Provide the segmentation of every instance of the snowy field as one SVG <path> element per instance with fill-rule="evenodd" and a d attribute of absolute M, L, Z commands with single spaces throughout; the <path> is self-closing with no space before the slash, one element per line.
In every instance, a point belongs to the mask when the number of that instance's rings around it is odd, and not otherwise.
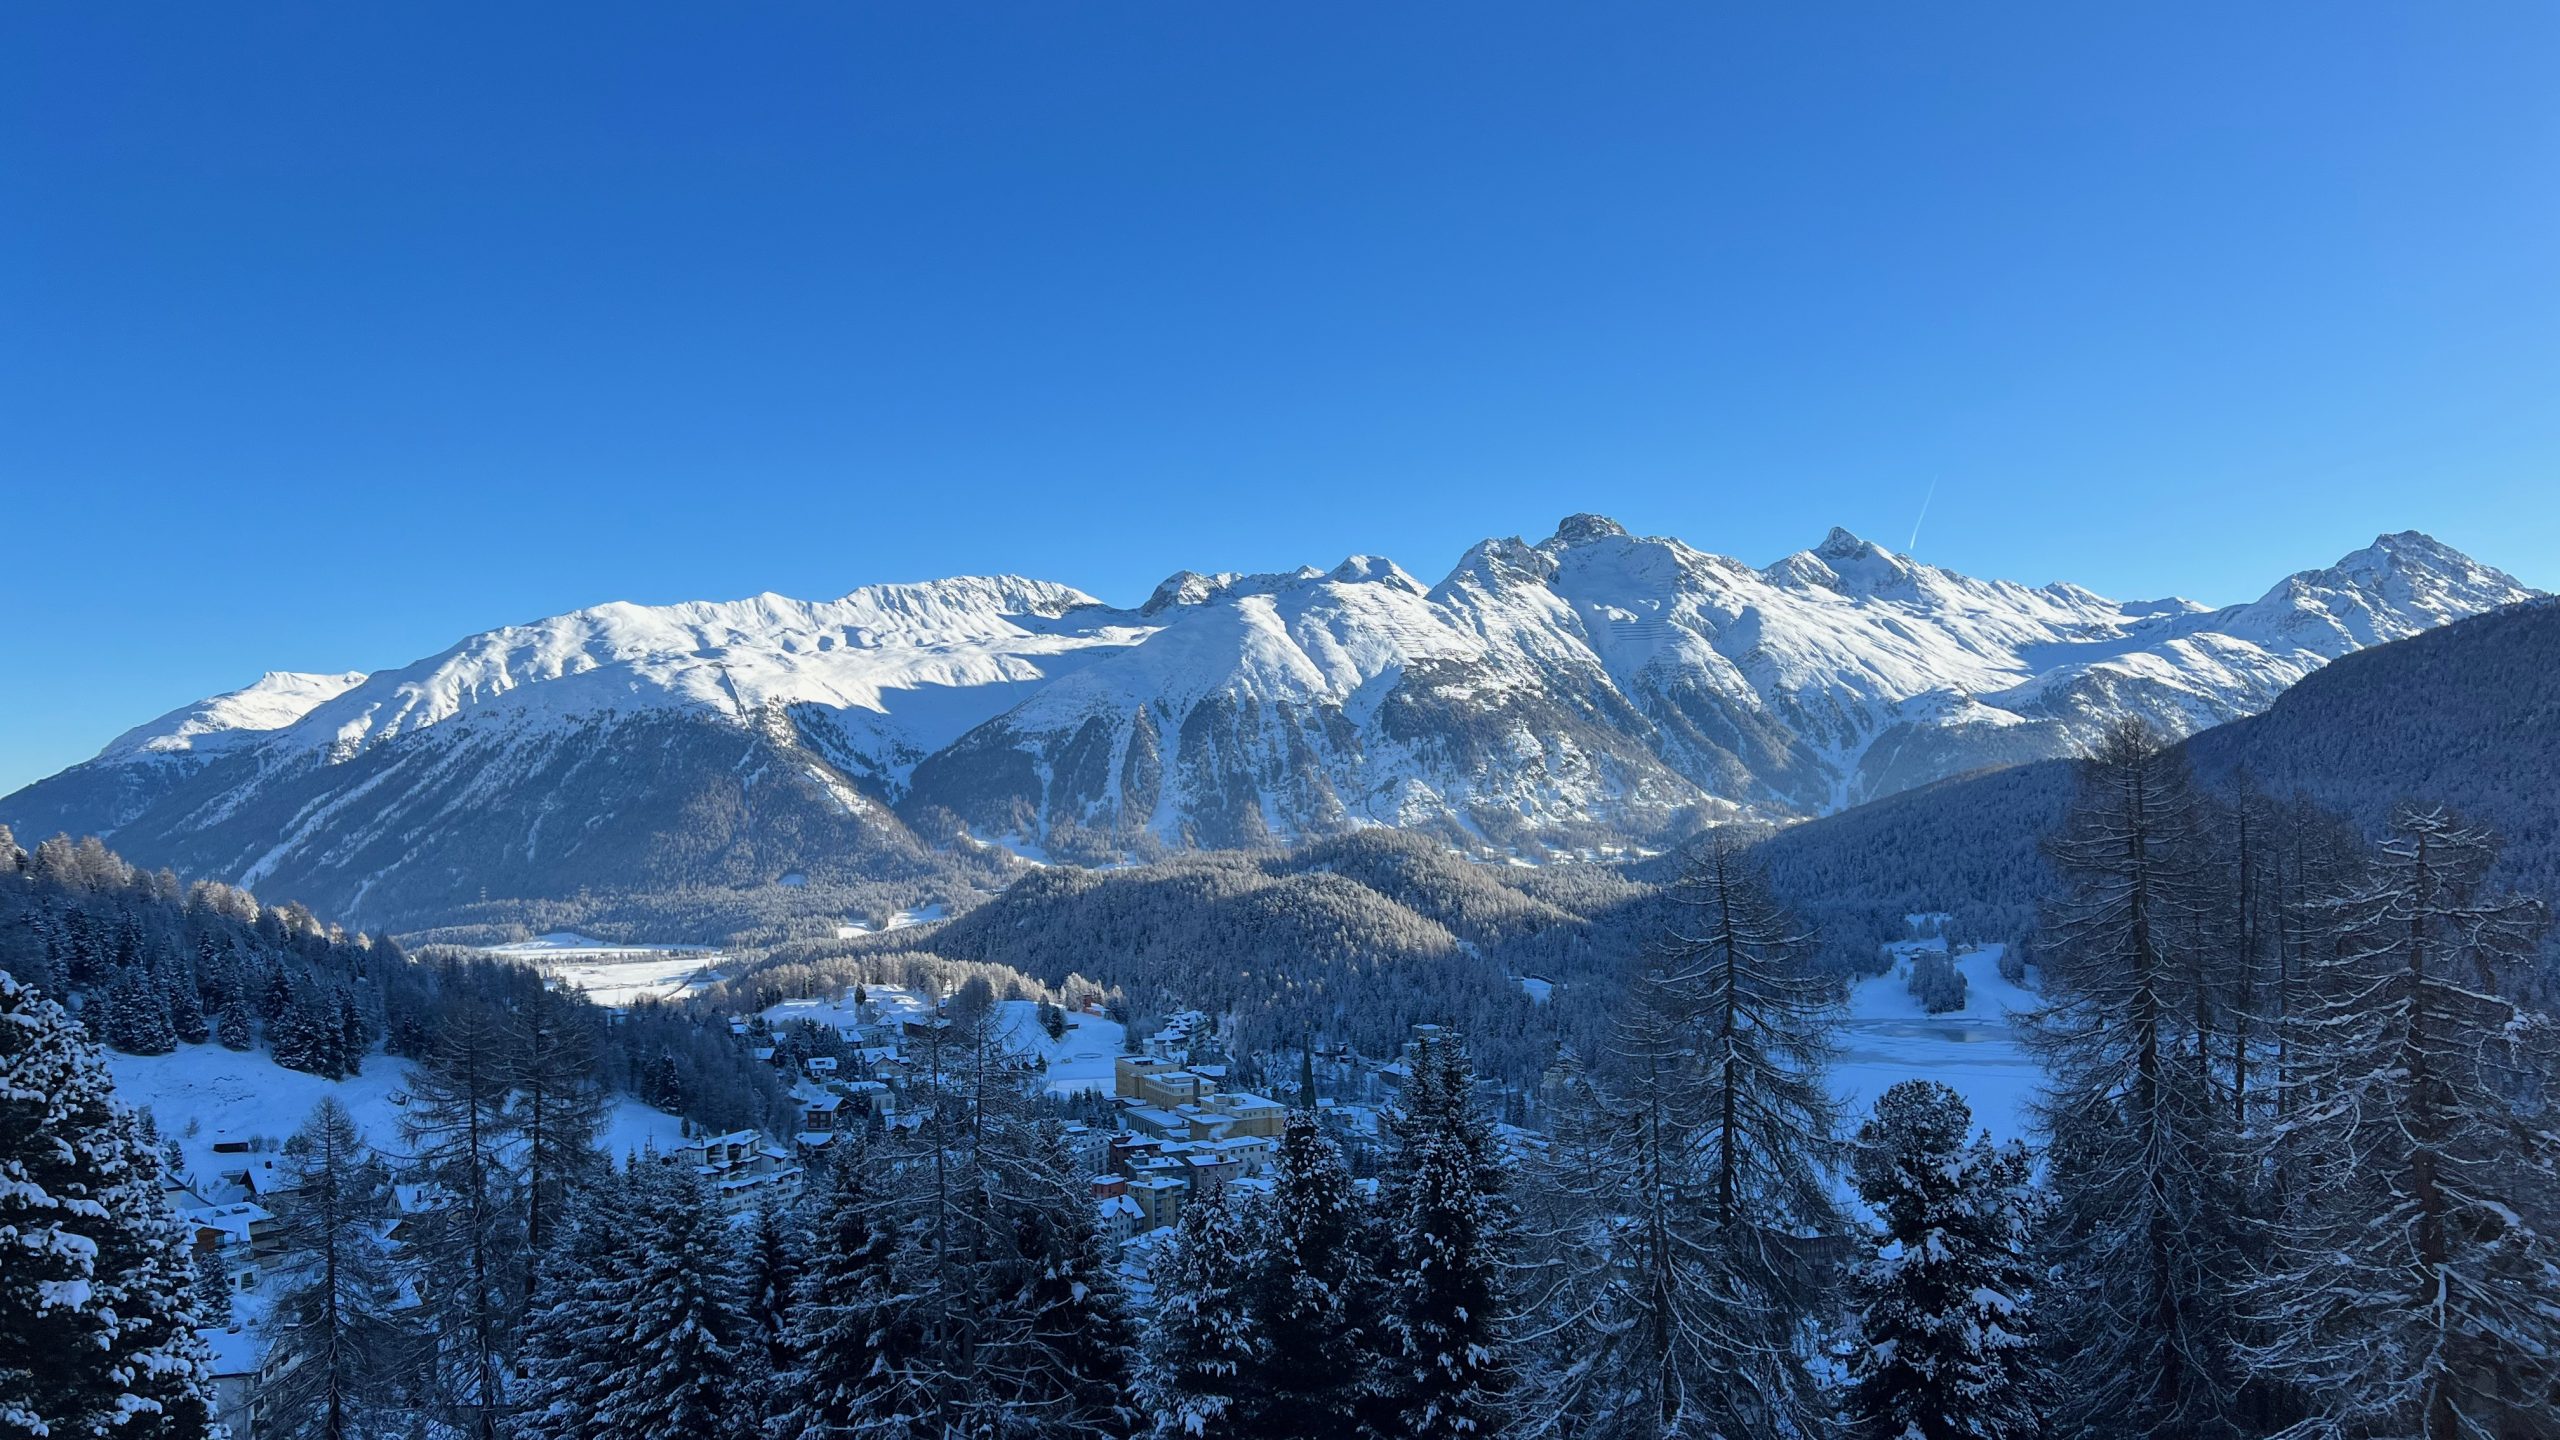
<path fill-rule="evenodd" d="M 648 944 L 620 945 L 571 932 L 555 932 L 528 940 L 490 948 L 484 953 L 533 965 L 561 985 L 577 989 L 598 1005 L 625 1006 L 642 997 L 672 999 L 703 988 L 722 978 L 718 967 L 726 958 L 717 950 Z"/>
<path fill-rule="evenodd" d="M 1913 951 L 1946 949 L 1943 939 L 1898 942 L 1892 972 L 1860 980 L 1851 990 L 1847 1015 L 1836 1036 L 1841 1050 L 1831 1069 L 1833 1085 L 1853 1129 L 1885 1089 L 1903 1079 L 1928 1078 L 1949 1085 L 1966 1098 L 1978 1124 L 2000 1140 L 2028 1138 L 2028 1110 L 2043 1073 L 2019 1042 L 2012 1016 L 2039 1006 L 2038 996 L 2003 979 L 1997 966 L 2004 947 L 1994 944 L 1954 958 L 1953 965 L 1967 980 L 1967 1004 L 1960 1010 L 1930 1016 L 1907 988 Z"/>
<path fill-rule="evenodd" d="M 1046 1084 L 1049 1091 L 1060 1096 L 1086 1092 L 1110 1093 L 1114 1084 L 1114 1061 L 1122 1053 L 1124 1028 L 1111 1019 L 1072 1011 L 1066 1012 L 1067 1029 L 1063 1037 L 1053 1041 L 1038 1023 L 1036 1003 L 1025 1001 L 1001 1002 L 1002 1017 L 1014 1047 L 1047 1060 Z"/>
<path fill-rule="evenodd" d="M 125 1103 L 150 1110 L 164 1135 L 177 1139 L 191 1174 L 207 1185 L 216 1185 L 222 1172 L 274 1157 L 323 1096 L 333 1093 L 347 1107 L 371 1146 L 390 1157 L 404 1153 L 398 1129 L 410 1070 L 406 1062 L 376 1052 L 366 1058 L 364 1073 L 335 1082 L 279 1067 L 261 1052 L 236 1052 L 207 1044 L 181 1047 L 170 1055 L 144 1057 L 106 1052 L 118 1094 Z M 616 1156 L 650 1143 L 669 1149 L 681 1141 L 681 1121 L 620 1095 L 614 1099 L 602 1145 Z M 215 1153 L 214 1145 L 242 1141 L 254 1147 L 247 1153 Z"/>
<path fill-rule="evenodd" d="M 850 938 L 861 935 L 890 932 L 936 922 L 948 918 L 948 907 L 939 901 L 928 905 L 902 910 L 890 916 L 885 924 L 876 927 L 866 921 L 852 922 L 838 927 L 838 938 Z"/>

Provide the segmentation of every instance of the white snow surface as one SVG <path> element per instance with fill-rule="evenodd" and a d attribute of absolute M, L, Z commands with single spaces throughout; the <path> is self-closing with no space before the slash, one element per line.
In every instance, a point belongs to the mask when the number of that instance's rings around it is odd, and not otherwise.
<path fill-rule="evenodd" d="M 187 705 L 128 731 L 111 741 L 96 758 L 103 761 L 126 761 L 225 748 L 255 740 L 290 726 L 320 705 L 358 686 L 366 677 L 363 672 L 328 674 L 269 672 L 250 685 Z"/>
<path fill-rule="evenodd" d="M 1830 1076 L 1850 1129 L 1862 1120 L 1884 1090 L 1903 1079 L 1932 1079 L 1954 1088 L 1973 1109 L 1976 1125 L 2001 1140 L 2030 1138 L 2030 1106 L 2045 1077 L 2040 1066 L 2019 1041 L 2014 1017 L 2041 1005 L 2039 996 L 2002 978 L 1997 967 L 2005 946 L 1991 945 L 1953 956 L 1954 967 L 1967 980 L 1967 1004 L 1958 1011 L 1928 1015 L 1908 989 L 1909 955 L 1916 950 L 1946 950 L 1943 938 L 1896 943 L 1894 968 L 1884 975 L 1863 978 L 1852 987 Z"/>
<path fill-rule="evenodd" d="M 707 987 L 721 978 L 726 955 L 710 948 L 654 944 L 626 944 L 600 940 L 574 932 L 563 931 L 485 948 L 484 953 L 534 966 L 557 984 L 578 990 L 600 1006 L 625 1006 L 642 997 L 672 999 Z"/>
<path fill-rule="evenodd" d="M 407 1092 L 409 1064 L 378 1052 L 367 1057 L 363 1073 L 334 1082 L 280 1067 L 262 1052 L 234 1052 L 211 1043 L 181 1047 L 166 1056 L 135 1056 L 109 1051 L 106 1058 L 120 1100 L 151 1111 L 163 1135 L 177 1140 L 192 1177 L 214 1187 L 224 1172 L 278 1159 L 282 1142 L 299 1128 L 322 1097 L 333 1094 L 347 1107 L 371 1147 L 389 1157 L 406 1153 L 398 1131 L 402 1106 L 392 1098 Z M 606 1152 L 617 1155 L 649 1144 L 672 1149 L 682 1138 L 681 1120 L 619 1095 L 614 1101 L 603 1140 Z M 216 1154 L 214 1144 L 237 1140 L 258 1146 L 248 1153 Z"/>

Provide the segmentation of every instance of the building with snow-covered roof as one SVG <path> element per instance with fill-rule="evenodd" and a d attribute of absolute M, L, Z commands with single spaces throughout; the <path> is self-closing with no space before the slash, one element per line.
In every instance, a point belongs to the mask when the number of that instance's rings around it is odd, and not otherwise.
<path fill-rule="evenodd" d="M 1178 1224 L 1183 1204 L 1190 1188 L 1184 1179 L 1168 1176 L 1147 1176 L 1131 1179 L 1126 1197 L 1135 1203 L 1140 1212 L 1144 1229 L 1168 1228 Z"/>

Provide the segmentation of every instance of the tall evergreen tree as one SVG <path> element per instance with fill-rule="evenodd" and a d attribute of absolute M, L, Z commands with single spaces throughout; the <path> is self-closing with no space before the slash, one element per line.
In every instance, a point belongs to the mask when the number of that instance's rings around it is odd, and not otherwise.
<path fill-rule="evenodd" d="M 322 1099 L 285 1148 L 288 1182 L 275 1197 L 279 1243 L 285 1256 L 269 1324 L 261 1414 L 283 1440 L 360 1440 L 378 1433 L 396 1396 L 403 1341 L 398 1318 L 401 1299 L 380 1227 L 389 1208 L 390 1180 L 341 1101 L 331 1095 Z"/>
<path fill-rule="evenodd" d="M 512 1065 L 501 1020 L 484 1004 L 465 1002 L 450 1010 L 434 1048 L 414 1073 L 402 1130 L 413 1156 L 407 1178 L 421 1187 L 426 1202 L 410 1222 L 407 1246 L 428 1333 L 436 1401 L 451 1429 L 477 1440 L 495 1440 L 505 1409 L 504 1372 L 523 1292 L 515 1278 L 522 1254 L 520 1178 L 514 1167 L 520 1136 L 510 1102 Z"/>
<path fill-rule="evenodd" d="M 1506 1433 L 1516 1377 L 1505 1274 L 1516 1239 L 1516 1219 L 1492 1127 L 1474 1108 L 1474 1073 L 1461 1046 L 1446 1038 L 1422 1044 L 1415 1057 L 1406 1097 L 1392 1117 L 1397 1144 L 1382 1195 L 1380 1220 L 1385 1239 L 1382 1430 L 1401 1437 L 1485 1437 Z"/>
<path fill-rule="evenodd" d="M 2048 1332 L 2059 1338 L 2061 1426 L 2077 1433 L 2212 1437 L 2232 1433 L 2237 1396 L 2236 1325 L 2227 1286 L 2244 1264 L 2236 1230 L 2243 1207 L 2236 1139 L 2214 1070 L 2210 1002 L 2197 986 L 2196 952 L 2211 941 L 2202 804 L 2182 758 L 2139 720 L 2112 727 L 2081 768 L 2078 798 L 2046 849 L 2065 886 L 2048 913 L 2038 957 L 2048 1003 L 2026 1030 L 2052 1077 L 2042 1108 L 2055 1201 L 2043 1237 L 2056 1280 L 2049 1293 Z"/>
<path fill-rule="evenodd" d="M 1361 1296 L 1370 1279 L 1356 1246 L 1361 1230 L 1360 1204 L 1340 1149 L 1320 1133 L 1313 1115 L 1299 1111 L 1286 1122 L 1262 1219 L 1257 1273 L 1249 1283 L 1254 1321 L 1262 1340 L 1259 1371 L 1247 1377 L 1242 1428 L 1246 1434 L 1299 1436 L 1323 1440 L 1356 1435 L 1370 1371 Z"/>
<path fill-rule="evenodd" d="M 1673 896 L 1679 907 L 1670 934 L 1636 986 L 1620 1045 L 1625 1061 L 1643 1072 L 1642 1103 L 1661 1117 L 1651 1143 L 1662 1145 L 1671 1206 L 1703 1211 L 1666 1225 L 1660 1245 L 1704 1244 L 1698 1296 L 1712 1307 L 1702 1314 L 1722 1352 L 1707 1372 L 1683 1380 L 1682 1412 L 1730 1436 L 1786 1435 L 1811 1430 L 1825 1405 L 1808 1365 L 1803 1319 L 1818 1308 L 1832 1278 L 1821 1259 L 1827 1239 L 1847 1233 L 1828 1181 L 1836 1166 L 1838 1118 L 1825 1075 L 1837 985 L 1812 970 L 1808 938 L 1777 903 L 1739 837 L 1720 830 L 1709 835 Z"/>
<path fill-rule="evenodd" d="M 1910 1079 L 1888 1088 L 1855 1138 L 1852 1169 L 1857 1189 L 1882 1222 L 1874 1254 L 1853 1276 L 1852 1292 L 1859 1311 L 1859 1348 L 1848 1399 L 1854 1432 L 1865 1440 L 2025 1440 L 2045 1434 L 2040 1413 L 2047 1392 L 2033 1322 L 2029 1160 L 2022 1146 L 1995 1146 L 1986 1135 L 1969 1136 L 1972 1113 L 1955 1091 L 1937 1082 Z"/>
<path fill-rule="evenodd" d="M 788 1339 L 799 1278 L 807 1258 L 807 1239 L 802 1215 L 769 1196 L 757 1209 L 743 1269 L 742 1285 L 750 1331 L 750 1354 L 742 1369 L 742 1384 L 752 1393 L 754 1413 L 767 1418 L 784 1409 L 777 1386 L 795 1366 Z"/>
<path fill-rule="evenodd" d="M 170 1017 L 167 993 L 153 983 L 147 971 L 137 965 L 120 970 L 100 1001 L 102 1017 L 100 1038 L 111 1047 L 131 1055 L 160 1055 L 172 1052 L 178 1040 Z"/>
<path fill-rule="evenodd" d="M 215 1038 L 224 1048 L 237 1052 L 246 1052 L 254 1047 L 255 1039 L 247 1004 L 235 998 L 225 1004 L 219 1012 L 215 1025 Z"/>
<path fill-rule="evenodd" d="M 600 1433 L 629 1440 L 726 1440 L 762 1420 L 745 1413 L 739 1377 L 744 1350 L 751 1341 L 730 1225 L 698 1174 L 686 1167 L 646 1158 L 633 1167 L 633 1216 L 640 1239 L 628 1278 L 628 1301 L 608 1329 L 612 1352 L 622 1357 L 623 1369 L 593 1417 Z"/>
<path fill-rule="evenodd" d="M 642 1245 L 646 1243 L 631 1172 L 607 1170 L 566 1195 L 550 1245 L 538 1262 L 536 1290 L 522 1329 L 518 1354 L 522 1381 L 509 1428 L 514 1440 L 613 1440 L 601 1421 L 634 1358 L 622 1346 L 621 1327 L 631 1305 Z M 653 1157 L 633 1164 L 657 1164 Z"/>
<path fill-rule="evenodd" d="M 596 1174 L 604 1160 L 596 1145 L 605 1119 L 606 1097 L 599 1081 L 592 1035 L 581 1021 L 579 1006 L 560 993 L 539 985 L 530 988 L 509 1018 L 512 1119 L 521 1138 L 523 1232 L 527 1256 L 538 1257 L 549 1247 L 552 1226 L 569 1190 Z M 531 1264 L 527 1265 L 523 1282 L 529 1294 L 534 1282 Z"/>
<path fill-rule="evenodd" d="M 113 1434 L 151 1440 L 205 1435 L 210 1423 L 210 1384 L 185 1239 L 161 1194 L 161 1160 L 133 1114 L 114 1100 L 108 1072 L 94 1045 L 62 1009 L 0 972 L 0 1426 L 21 1434 Z"/>
<path fill-rule="evenodd" d="M 806 1265 L 796 1281 L 784 1339 L 793 1365 L 776 1386 L 791 1402 L 769 1428 L 774 1440 L 844 1440 L 873 1432 L 890 1411 L 884 1397 L 920 1339 L 907 1317 L 892 1310 L 900 1301 L 892 1271 L 898 1239 L 871 1182 L 868 1157 L 851 1151 L 836 1157 L 802 1207 L 810 1235 Z"/>
<path fill-rule="evenodd" d="M 1261 1333 L 1250 1310 L 1248 1286 L 1261 1263 L 1251 1222 L 1234 1197 L 1220 1189 L 1196 1197 L 1183 1209 L 1174 1243 L 1158 1252 L 1151 1275 L 1157 1303 L 1141 1354 L 1136 1390 L 1139 1407 L 1154 1435 L 1199 1440 L 1247 1440 L 1259 1433 L 1245 1427 L 1254 1405 L 1241 1393 L 1263 1370 Z"/>
<path fill-rule="evenodd" d="M 2291 1029 L 2304 1097 L 2287 1122 L 2309 1180 L 2274 1229 L 2279 1241 L 2247 1297 L 2270 1337 L 2252 1358 L 2295 1387 L 2310 1412 L 2289 1434 L 2471 1440 L 2560 1433 L 2560 1133 L 2552 1114 L 2560 1083 L 2560 1024 L 2511 998 L 2548 916 L 2539 903 L 2496 892 L 2485 884 L 2498 842 L 2440 810 L 2403 808 L 2365 881 L 2335 902 L 2338 944 L 2314 961 Z"/>

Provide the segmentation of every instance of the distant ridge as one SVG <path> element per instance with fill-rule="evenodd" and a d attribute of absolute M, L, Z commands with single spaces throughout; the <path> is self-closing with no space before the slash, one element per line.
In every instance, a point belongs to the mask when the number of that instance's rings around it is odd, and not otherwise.
<path fill-rule="evenodd" d="M 2330 566 L 2291 575 L 2245 606 L 2113 601 L 2077 587 L 1973 580 L 1837 530 L 1762 568 L 1586 514 L 1567 517 L 1546 540 L 1485 539 L 1433 586 L 1378 556 L 1266 575 L 1176 573 L 1133 610 L 1048 582 L 1001 575 L 860 588 L 839 599 L 606 605 L 470 636 L 432 657 L 361 676 L 272 675 L 127 732 L 92 760 L 0 800 L 0 818 L 23 833 L 99 832 L 138 862 L 253 884 L 370 925 L 437 924 L 474 902 L 706 887 L 748 892 L 792 873 L 817 882 L 929 882 L 963 862 L 988 876 L 1028 859 L 1100 861 L 1183 849 L 1253 847 L 1388 825 L 1500 858 L 1665 843 L 1722 816 L 1815 816 L 1965 772 L 2065 754 L 2107 717 L 2138 713 L 2180 735 L 2258 711 L 2296 680 L 2337 657 L 2532 596 L 2516 581 L 2414 531 L 2385 536 Z"/>

